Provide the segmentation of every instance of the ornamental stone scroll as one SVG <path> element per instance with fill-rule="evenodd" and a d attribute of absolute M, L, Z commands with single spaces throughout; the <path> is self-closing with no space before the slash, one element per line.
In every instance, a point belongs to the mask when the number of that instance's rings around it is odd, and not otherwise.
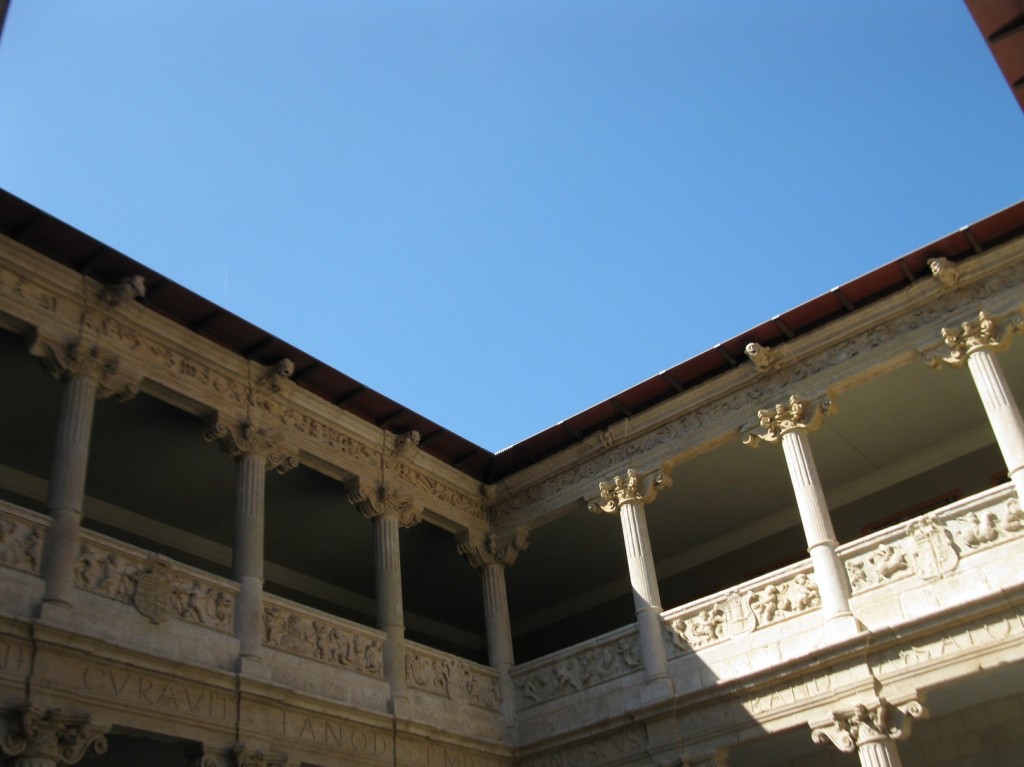
<path fill-rule="evenodd" d="M 74 765 L 88 755 L 101 755 L 107 751 L 108 745 L 105 736 L 109 728 L 92 725 L 90 716 L 67 716 L 56 709 L 44 709 L 28 706 L 23 708 L 6 723 L 6 730 L 0 743 L 0 749 L 14 767 L 29 765 L 36 767 L 57 767 L 61 765 Z"/>

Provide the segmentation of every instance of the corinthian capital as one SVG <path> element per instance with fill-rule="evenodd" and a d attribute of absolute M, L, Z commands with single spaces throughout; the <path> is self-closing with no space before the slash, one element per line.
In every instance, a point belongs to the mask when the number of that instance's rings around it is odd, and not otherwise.
<path fill-rule="evenodd" d="M 370 519 L 386 515 L 396 515 L 402 527 L 410 527 L 420 522 L 422 518 L 422 505 L 411 498 L 382 485 L 369 483 L 357 477 L 346 483 L 349 501 L 358 508 L 363 515 Z"/>
<path fill-rule="evenodd" d="M 298 461 L 294 452 L 282 443 L 280 435 L 249 423 L 235 424 L 215 416 L 207 421 L 202 437 L 209 442 L 217 442 L 225 453 L 233 458 L 255 453 L 265 457 L 267 471 L 275 470 L 282 474 L 298 466 Z"/>
<path fill-rule="evenodd" d="M 1013 332 L 1024 330 L 1024 319 L 1018 316 L 1012 317 L 1004 327 L 999 328 L 997 320 L 981 310 L 977 320 L 969 320 L 962 323 L 959 328 L 943 328 L 941 332 L 943 342 L 948 350 L 947 356 L 931 355 L 925 358 L 931 367 L 938 367 L 944 364 L 954 367 L 963 367 L 970 355 L 980 350 L 1001 351 L 1009 346 Z"/>
<path fill-rule="evenodd" d="M 852 752 L 864 744 L 884 740 L 899 740 L 909 736 L 912 718 L 924 718 L 928 713 L 920 701 L 912 700 L 898 706 L 892 705 L 881 697 L 874 705 L 857 704 L 851 712 L 834 712 L 830 723 L 812 730 L 812 740 L 819 744 L 830 743 L 840 750 L 846 752 Z"/>
<path fill-rule="evenodd" d="M 788 404 L 778 403 L 771 409 L 760 409 L 757 414 L 759 425 L 763 431 L 759 433 L 751 432 L 744 437 L 744 444 L 757 448 L 761 442 L 772 443 L 778 442 L 784 434 L 797 430 L 814 431 L 820 426 L 823 416 L 835 412 L 834 402 L 826 398 L 809 407 L 796 395 L 791 395 Z"/>
<path fill-rule="evenodd" d="M 617 513 L 623 503 L 652 503 L 660 489 L 670 487 L 672 482 L 666 471 L 662 469 L 642 475 L 634 469 L 629 468 L 625 475 L 615 476 L 612 481 L 599 483 L 600 499 L 588 504 L 588 509 L 593 512 Z"/>
<path fill-rule="evenodd" d="M 520 552 L 528 548 L 528 531 L 523 528 L 517 528 L 514 534 L 500 538 L 495 534 L 480 535 L 465 533 L 460 537 L 457 545 L 459 553 L 466 558 L 475 569 L 488 564 L 501 564 L 509 566 L 515 562 Z"/>
<path fill-rule="evenodd" d="M 106 752 L 108 745 L 105 736 L 107 729 L 92 725 L 89 716 L 74 717 L 61 714 L 57 709 L 44 710 L 26 706 L 14 715 L 16 721 L 0 742 L 0 749 L 7 758 L 20 757 L 24 759 L 47 760 L 54 764 L 74 765 L 87 755 L 99 755 Z"/>
<path fill-rule="evenodd" d="M 108 353 L 94 345 L 88 345 L 80 341 L 64 342 L 44 337 L 35 331 L 28 338 L 29 352 L 39 359 L 47 370 L 55 377 L 62 380 L 72 377 L 81 377 L 93 380 L 97 387 L 97 396 L 102 399 L 114 395 L 122 401 L 128 401 L 138 393 L 140 377 L 124 370 L 119 357 Z"/>

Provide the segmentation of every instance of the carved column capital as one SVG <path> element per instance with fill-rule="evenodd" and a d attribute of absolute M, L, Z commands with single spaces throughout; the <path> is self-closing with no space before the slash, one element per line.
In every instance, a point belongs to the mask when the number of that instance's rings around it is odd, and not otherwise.
<path fill-rule="evenodd" d="M 100 347 L 79 341 L 64 342 L 44 337 L 35 330 L 27 339 L 30 353 L 39 359 L 50 374 L 61 380 L 73 377 L 88 378 L 97 385 L 97 397 L 101 399 L 115 395 L 120 401 L 128 401 L 138 393 L 141 377 L 124 369 L 120 357 L 107 352 Z"/>
<path fill-rule="evenodd" d="M 520 552 L 528 547 L 528 531 L 524 528 L 517 528 L 514 534 L 502 537 L 493 534 L 479 535 L 468 533 L 464 533 L 460 536 L 457 544 L 459 553 L 476 569 L 489 564 L 501 564 L 507 566 L 514 564 Z"/>
<path fill-rule="evenodd" d="M 236 767 L 289 767 L 290 763 L 286 754 L 280 753 L 271 753 L 248 748 L 243 744 L 239 744 L 234 749 Z"/>
<path fill-rule="evenodd" d="M 370 519 L 386 515 L 393 515 L 397 517 L 401 526 L 410 527 L 421 522 L 423 509 L 421 503 L 386 486 L 367 482 L 357 477 L 345 484 L 349 501 L 358 508 L 363 515 Z"/>
<path fill-rule="evenodd" d="M 92 725 L 89 716 L 66 716 L 56 709 L 45 710 L 33 707 L 24 707 L 15 716 L 17 720 L 0 742 L 0 748 L 5 756 L 51 760 L 55 764 L 74 765 L 87 755 L 100 755 L 107 751 L 108 746 L 105 736 L 108 729 Z"/>
<path fill-rule="evenodd" d="M 834 712 L 830 723 L 812 729 L 812 740 L 819 744 L 830 743 L 841 751 L 852 752 L 869 743 L 903 739 L 909 736 L 912 719 L 927 717 L 927 711 L 920 701 L 912 700 L 897 706 L 880 697 L 874 705 L 857 704 L 851 712 Z"/>
<path fill-rule="evenodd" d="M 231 423 L 215 416 L 207 420 L 203 434 L 205 441 L 218 443 L 223 451 L 232 458 L 254 453 L 266 457 L 266 471 L 275 470 L 282 474 L 296 467 L 298 463 L 295 453 L 283 443 L 279 434 L 248 422 L 239 424 Z"/>
<path fill-rule="evenodd" d="M 1009 346 L 1013 333 L 1024 331 L 1024 318 L 1015 315 L 1007 319 L 1003 327 L 999 328 L 1000 320 L 989 315 L 984 311 L 980 311 L 977 320 L 968 320 L 962 323 L 959 328 L 945 328 L 941 330 L 942 339 L 948 351 L 947 356 L 931 355 L 926 356 L 927 363 L 934 368 L 944 365 L 955 367 L 963 367 L 971 355 L 979 351 L 999 352 L 1005 349 Z"/>
<path fill-rule="evenodd" d="M 805 404 L 796 394 L 790 396 L 789 403 L 778 403 L 772 408 L 759 410 L 757 414 L 759 426 L 763 431 L 759 433 L 749 432 L 743 439 L 744 444 L 756 448 L 763 442 L 772 444 L 779 442 L 785 434 L 795 431 L 815 431 L 820 425 L 824 415 L 832 415 L 837 411 L 831 399 L 825 398 L 812 405 Z"/>
<path fill-rule="evenodd" d="M 660 489 L 671 487 L 672 481 L 666 470 L 660 469 L 643 475 L 630 467 L 624 475 L 615 476 L 612 481 L 599 483 L 600 499 L 588 504 L 588 509 L 593 512 L 617 513 L 623 503 L 650 503 L 654 501 Z"/>

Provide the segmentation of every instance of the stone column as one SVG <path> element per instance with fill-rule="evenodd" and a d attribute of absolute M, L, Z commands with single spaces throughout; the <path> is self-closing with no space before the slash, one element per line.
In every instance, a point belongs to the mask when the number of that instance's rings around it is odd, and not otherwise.
<path fill-rule="evenodd" d="M 265 474 L 272 469 L 283 473 L 297 466 L 297 459 L 281 449 L 275 435 L 251 424 L 234 425 L 218 420 L 209 425 L 204 434 L 205 440 L 218 442 L 224 452 L 237 460 L 237 474 L 233 560 L 233 576 L 240 586 L 235 605 L 234 628 L 240 646 L 241 668 L 261 661 L 263 638 L 263 601 Z"/>
<path fill-rule="evenodd" d="M 840 750 L 849 753 L 856 752 L 862 767 L 902 767 L 895 741 L 908 737 L 912 718 L 921 718 L 928 714 L 919 701 L 910 701 L 900 706 L 895 706 L 880 698 L 875 705 L 858 705 L 849 713 L 834 713 L 830 723 L 813 729 L 812 738 L 815 743 L 823 744 L 830 743 Z"/>
<path fill-rule="evenodd" d="M 1024 421 L 995 353 L 1008 347 L 1014 331 L 1019 331 L 1022 321 L 1018 318 L 1000 333 L 995 320 L 981 311 L 977 321 L 965 321 L 959 329 L 942 328 L 942 338 L 950 353 L 947 357 L 930 356 L 927 362 L 932 366 L 967 367 L 971 374 L 1004 459 L 1010 478 L 1013 482 L 1019 498 L 1024 500 Z"/>
<path fill-rule="evenodd" d="M 31 353 L 42 358 L 45 366 L 64 383 L 46 503 L 46 509 L 52 520 L 44 542 L 41 571 L 45 583 L 41 616 L 54 618 L 52 611 L 72 608 L 74 585 L 74 571 L 80 548 L 79 540 L 94 411 L 96 399 L 114 395 L 125 401 L 138 392 L 137 385 L 120 374 L 117 357 L 102 358 L 98 349 L 86 347 L 79 343 L 62 345 L 35 338 L 30 343 Z"/>
<path fill-rule="evenodd" d="M 480 574 L 484 606 L 489 665 L 500 674 L 499 680 L 502 710 L 507 727 L 513 727 L 515 722 L 515 688 L 511 678 L 511 672 L 515 662 L 505 578 L 505 569 L 516 561 L 519 553 L 528 547 L 528 537 L 525 529 L 517 529 L 514 535 L 500 539 L 496 535 L 478 536 L 467 534 L 460 537 L 458 550 Z"/>
<path fill-rule="evenodd" d="M 409 527 L 421 521 L 422 508 L 410 498 L 399 495 L 381 487 L 368 486 L 356 480 L 348 484 L 349 500 L 368 518 L 372 520 L 374 529 L 377 620 L 379 628 L 386 632 L 383 658 L 385 675 L 390 687 L 392 701 L 408 699 L 406 673 L 405 631 L 402 589 L 399 531 L 401 527 Z"/>
<path fill-rule="evenodd" d="M 782 444 L 796 500 L 826 619 L 834 625 L 855 631 L 858 627 L 849 608 L 850 587 L 844 565 L 835 552 L 838 544 L 807 434 L 820 426 L 822 415 L 829 411 L 831 403 L 826 401 L 809 413 L 803 402 L 794 394 L 787 405 L 777 404 L 774 409 L 758 411 L 759 424 L 764 433 L 746 435 L 744 443 L 756 448 L 761 442 Z"/>
<path fill-rule="evenodd" d="M 625 476 L 615 476 L 612 482 L 602 482 L 599 486 L 601 500 L 590 504 L 589 509 L 596 512 L 618 513 L 621 521 L 634 602 L 646 682 L 668 680 L 667 661 L 660 615 L 662 611 L 661 601 L 645 515 L 645 505 L 653 501 L 659 489 L 672 485 L 669 476 L 661 471 L 655 471 L 642 477 L 635 469 L 628 469 Z"/>
<path fill-rule="evenodd" d="M 55 709 L 45 710 L 27 706 L 12 716 L 16 720 L 6 736 L 0 740 L 0 749 L 11 767 L 62 767 L 76 764 L 88 755 L 100 755 L 107 751 L 108 746 L 105 736 L 107 729 L 91 725 L 89 717 L 68 716 Z"/>

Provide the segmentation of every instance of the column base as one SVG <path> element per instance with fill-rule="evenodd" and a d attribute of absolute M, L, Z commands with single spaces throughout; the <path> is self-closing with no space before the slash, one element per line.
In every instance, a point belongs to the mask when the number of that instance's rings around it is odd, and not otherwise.
<path fill-rule="evenodd" d="M 42 621 L 59 624 L 65 624 L 72 620 L 74 611 L 73 607 L 70 603 L 54 601 L 44 601 L 39 604 L 37 611 L 36 617 Z"/>
<path fill-rule="evenodd" d="M 269 681 L 271 677 L 271 670 L 267 665 L 262 662 L 262 659 L 256 656 L 246 656 L 244 655 L 239 657 L 238 670 L 239 675 L 246 677 L 263 681 Z"/>
<path fill-rule="evenodd" d="M 829 617 L 825 622 L 824 627 L 824 632 L 826 637 L 829 642 L 836 642 L 855 637 L 866 629 L 864 627 L 851 612 L 842 612 Z"/>

